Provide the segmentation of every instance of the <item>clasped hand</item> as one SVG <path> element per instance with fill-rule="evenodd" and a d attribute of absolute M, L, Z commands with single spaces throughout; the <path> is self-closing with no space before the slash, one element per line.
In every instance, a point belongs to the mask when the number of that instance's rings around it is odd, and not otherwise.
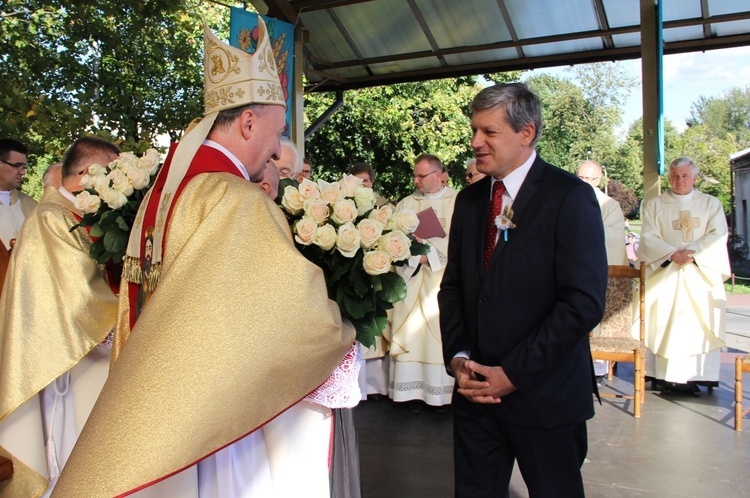
<path fill-rule="evenodd" d="M 671 256 L 671 261 L 681 266 L 695 262 L 692 256 L 695 252 L 694 250 L 680 250 L 675 252 Z"/>
<path fill-rule="evenodd" d="M 486 366 L 462 357 L 456 357 L 451 362 L 451 369 L 454 374 L 458 384 L 458 392 L 469 400 L 476 403 L 490 404 L 501 403 L 501 398 L 517 390 L 505 373 L 502 367 Z M 483 376 L 485 380 L 478 379 L 477 374 Z"/>

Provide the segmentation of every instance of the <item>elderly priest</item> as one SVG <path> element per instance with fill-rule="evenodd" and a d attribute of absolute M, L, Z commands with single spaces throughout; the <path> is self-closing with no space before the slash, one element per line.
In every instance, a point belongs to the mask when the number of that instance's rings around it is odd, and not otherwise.
<path fill-rule="evenodd" d="M 699 170 L 691 159 L 682 157 L 675 160 L 669 165 L 669 181 L 672 189 L 644 204 L 642 234 L 638 256 L 647 266 L 646 297 L 647 330 L 646 334 L 647 356 L 646 375 L 661 383 L 666 391 L 700 396 L 699 383 L 711 386 L 718 385 L 720 365 L 720 348 L 724 346 L 724 333 L 726 296 L 723 283 L 731 273 L 726 245 L 728 229 L 722 204 L 718 199 L 693 189 Z"/>

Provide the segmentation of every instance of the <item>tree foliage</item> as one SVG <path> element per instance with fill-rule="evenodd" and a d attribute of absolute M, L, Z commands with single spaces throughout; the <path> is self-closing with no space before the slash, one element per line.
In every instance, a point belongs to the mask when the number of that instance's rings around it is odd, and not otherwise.
<path fill-rule="evenodd" d="M 343 105 L 331 117 L 305 144 L 305 154 L 313 163 L 315 177 L 335 180 L 357 162 L 369 162 L 376 172 L 376 188 L 385 197 L 399 199 L 413 191 L 412 176 L 413 160 L 421 153 L 436 154 L 447 167 L 454 185 L 464 185 L 464 162 L 473 156 L 470 145 L 471 133 L 468 105 L 481 87 L 475 78 L 459 78 L 392 85 L 345 92 Z M 334 100 L 333 94 L 312 94 L 305 95 L 305 125 L 307 126 L 331 106 Z M 516 73 L 505 78 L 517 77 Z"/>
<path fill-rule="evenodd" d="M 540 97 L 542 102 L 543 134 L 537 149 L 541 156 L 549 162 L 574 173 L 580 162 L 586 159 L 595 160 L 605 168 L 609 176 L 623 182 L 630 188 L 634 188 L 637 178 L 632 172 L 636 162 L 630 155 L 629 148 L 621 149 L 621 144 L 617 137 L 617 127 L 621 124 L 623 112 L 620 107 L 627 98 L 633 83 L 621 65 L 616 63 L 597 63 L 573 67 L 569 71 L 575 78 L 561 78 L 544 74 L 528 78 L 527 83 Z"/>
<path fill-rule="evenodd" d="M 124 149 L 141 152 L 153 144 L 157 135 L 166 134 L 176 139 L 191 119 L 202 114 L 202 14 L 214 28 L 226 25 L 227 9 L 196 0 L 173 2 L 166 0 L 106 0 L 98 2 L 78 2 L 67 0 L 7 0 L 0 8 L 0 47 L 4 56 L 0 58 L 0 76 L 7 84 L 0 86 L 0 135 L 20 138 L 29 148 L 31 169 L 25 189 L 33 194 L 40 192 L 41 174 L 48 164 L 60 160 L 67 146 L 82 134 L 94 134 L 114 140 Z"/>

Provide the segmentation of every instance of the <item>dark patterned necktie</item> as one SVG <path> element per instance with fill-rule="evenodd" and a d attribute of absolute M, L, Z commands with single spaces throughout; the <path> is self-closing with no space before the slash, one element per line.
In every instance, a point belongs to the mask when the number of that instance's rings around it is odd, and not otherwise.
<path fill-rule="evenodd" d="M 486 270 L 492 257 L 496 243 L 497 233 L 498 229 L 495 223 L 495 219 L 502 213 L 502 198 L 503 194 L 506 190 L 503 181 L 496 181 L 493 185 L 491 202 L 486 225 L 486 231 L 484 249 L 484 269 Z"/>

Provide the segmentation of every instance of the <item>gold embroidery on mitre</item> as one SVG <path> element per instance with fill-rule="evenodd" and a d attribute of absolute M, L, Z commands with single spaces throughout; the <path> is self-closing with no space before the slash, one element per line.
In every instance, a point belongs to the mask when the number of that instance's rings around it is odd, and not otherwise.
<path fill-rule="evenodd" d="M 265 24 L 259 16 L 258 21 L 259 34 L 257 48 L 253 55 L 221 42 L 206 26 L 204 31 L 205 41 L 204 80 L 205 89 L 204 96 L 204 109 L 207 114 L 251 104 L 275 104 L 286 106 L 283 89 L 279 81 L 278 66 Z M 248 43 L 249 32 L 241 41 L 242 47 Z"/>
<path fill-rule="evenodd" d="M 241 70 L 239 66 L 239 57 L 223 47 L 219 45 L 212 40 L 208 40 L 207 45 L 207 50 L 206 59 L 210 68 L 208 72 L 209 78 L 213 83 L 220 83 L 226 79 L 231 73 L 240 74 Z"/>

